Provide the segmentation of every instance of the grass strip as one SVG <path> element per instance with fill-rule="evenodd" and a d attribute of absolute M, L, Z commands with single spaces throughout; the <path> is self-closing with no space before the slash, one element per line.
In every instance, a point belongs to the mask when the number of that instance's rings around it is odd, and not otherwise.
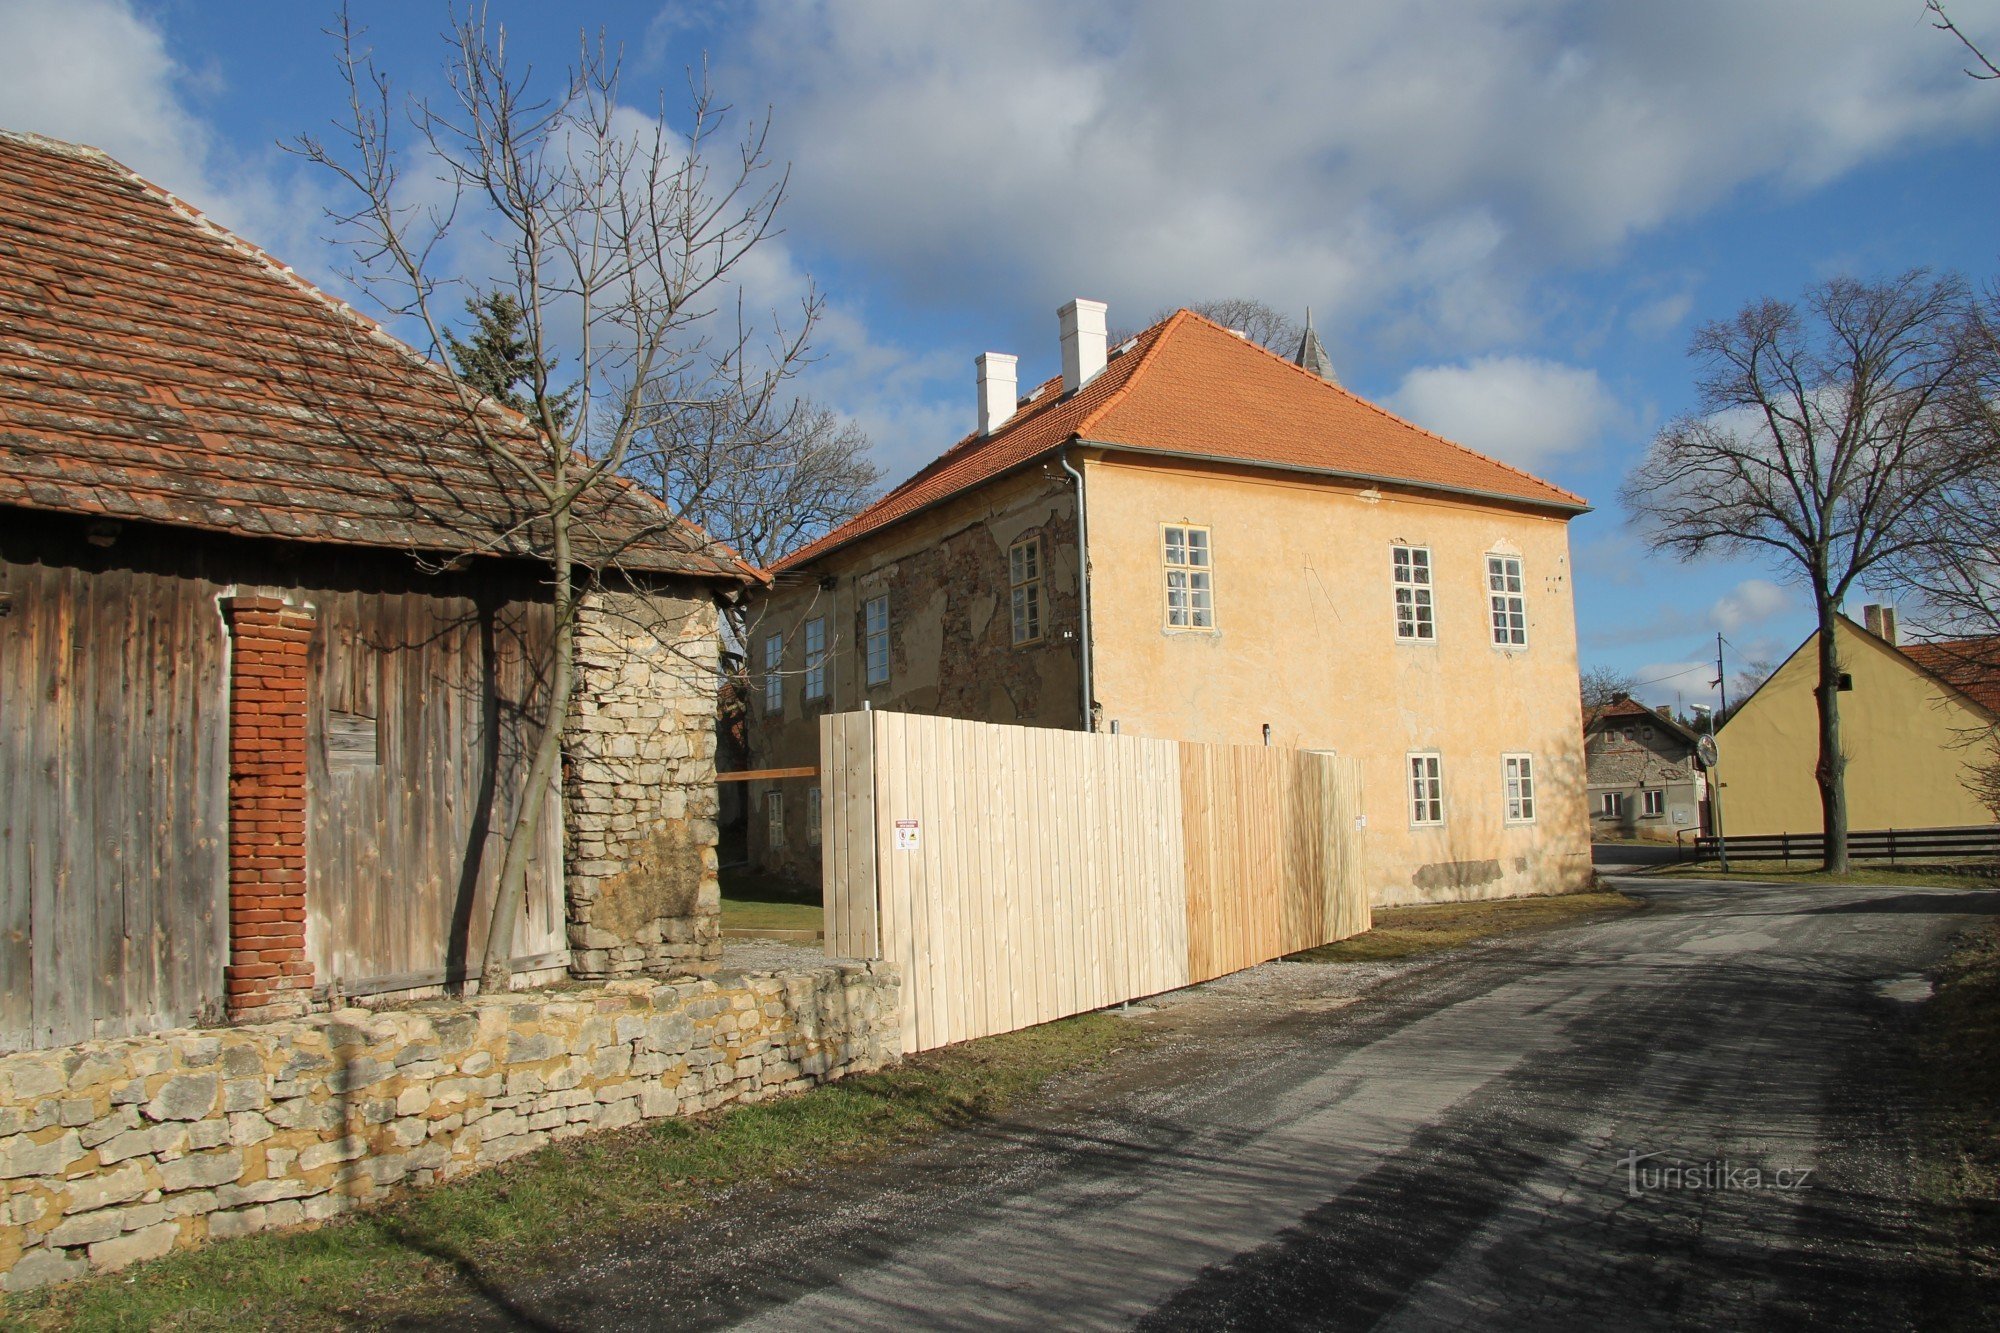
<path fill-rule="evenodd" d="M 825 1163 L 875 1156 L 933 1133 L 994 1116 L 1061 1074 L 1090 1066 L 1143 1040 L 1128 1024 L 1095 1013 L 912 1057 L 889 1070 L 849 1078 L 790 1097 L 580 1138 L 314 1230 L 259 1234 L 182 1252 L 134 1269 L 0 1301 L 0 1326 L 39 1330 L 287 1328 L 342 1328 L 451 1311 L 474 1294 L 480 1281 L 501 1274 L 512 1280 L 552 1267 L 572 1241 L 684 1216 L 729 1187 L 794 1176 Z"/>
<path fill-rule="evenodd" d="M 1589 892 L 1551 896 L 1501 899 L 1376 909 L 1373 914 L 1373 928 L 1367 933 L 1289 956 L 1292 961 L 1320 963 L 1387 961 L 1426 955 L 1457 948 L 1475 941 L 1527 929 L 1543 927 L 1608 912 L 1634 910 L 1645 904 L 1618 892 Z"/>
<path fill-rule="evenodd" d="M 1926 1288 L 1926 1325 L 1941 1328 L 2000 1328 L 2000 1157 L 2000 922 L 1960 932 L 1937 976 L 1934 996 L 1924 1005 L 1919 1032 L 1927 1107 L 1920 1184 L 1956 1254 L 1949 1278 Z"/>
<path fill-rule="evenodd" d="M 821 931 L 823 927 L 823 906 L 811 904 L 734 899 L 726 896 L 721 899 L 721 926 L 726 929 L 785 930 Z"/>
<path fill-rule="evenodd" d="M 1782 884 L 1860 887 L 1912 887 L 1977 888 L 1989 887 L 1993 881 L 1992 872 L 1873 868 L 1851 868 L 1845 875 L 1834 875 L 1795 859 L 1788 864 L 1780 860 L 1752 861 L 1732 857 L 1730 871 L 1722 872 L 1713 861 L 1667 864 L 1624 873 L 1655 878 L 1719 880 Z"/>

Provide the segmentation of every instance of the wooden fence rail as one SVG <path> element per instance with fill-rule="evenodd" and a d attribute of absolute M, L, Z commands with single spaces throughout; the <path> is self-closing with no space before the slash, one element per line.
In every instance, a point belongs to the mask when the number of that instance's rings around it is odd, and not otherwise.
<path fill-rule="evenodd" d="M 1323 752 L 1195 744 L 996 725 L 884 712 L 829 715 L 821 720 L 823 879 L 829 954 L 887 958 L 903 968 L 904 1049 L 914 1051 L 1028 1026 L 1198 982 L 1367 930 L 1371 920 L 1362 873 L 1358 766 Z"/>
<path fill-rule="evenodd" d="M 1932 860 L 1951 857 L 1982 858 L 2000 856 L 2000 825 L 1945 828 L 1849 831 L 1849 858 L 1859 860 Z M 1824 835 L 1818 832 L 1747 836 L 1726 835 L 1724 840 L 1731 855 L 1754 859 L 1819 860 L 1824 856 Z M 1696 840 L 1693 850 L 1696 859 L 1711 859 L 1717 856 L 1717 839 L 1706 835 Z"/>

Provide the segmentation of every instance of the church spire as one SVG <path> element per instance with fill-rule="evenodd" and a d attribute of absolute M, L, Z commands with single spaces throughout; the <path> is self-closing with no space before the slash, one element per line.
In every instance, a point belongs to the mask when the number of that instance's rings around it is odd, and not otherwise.
<path fill-rule="evenodd" d="M 1311 308 L 1307 307 L 1305 328 L 1298 351 L 1294 359 L 1297 365 L 1332 383 L 1339 384 L 1329 356 L 1313 326 Z"/>

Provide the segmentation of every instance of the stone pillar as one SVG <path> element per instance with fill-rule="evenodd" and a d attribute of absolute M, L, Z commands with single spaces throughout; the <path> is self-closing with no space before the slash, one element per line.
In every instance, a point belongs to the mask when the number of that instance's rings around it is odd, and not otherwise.
<path fill-rule="evenodd" d="M 573 974 L 580 978 L 709 973 L 720 963 L 715 766 L 716 696 L 719 646 L 717 609 L 710 599 L 659 594 L 603 593 L 587 597 L 578 615 L 576 688 L 565 738 L 565 880 Z"/>
<path fill-rule="evenodd" d="M 312 608 L 296 606 L 274 596 L 237 596 L 222 603 L 231 633 L 229 759 L 229 962 L 225 970 L 227 1009 L 232 1020 L 255 1021 L 306 1012 L 314 978 L 305 950 L 306 912 L 306 734 L 307 654 L 315 619 Z"/>

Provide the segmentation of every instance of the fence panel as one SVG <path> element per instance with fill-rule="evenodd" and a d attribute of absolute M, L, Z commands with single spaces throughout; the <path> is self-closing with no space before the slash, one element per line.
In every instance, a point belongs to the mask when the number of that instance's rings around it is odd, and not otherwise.
<path fill-rule="evenodd" d="M 902 966 L 905 1050 L 921 1050 L 1031 1025 L 1201 981 L 1368 929 L 1369 909 L 1361 873 L 1358 770 L 1353 761 L 1322 753 L 1196 744 L 994 725 L 896 713 L 829 715 L 821 724 L 825 825 L 823 888 L 830 954 L 886 958 Z"/>

